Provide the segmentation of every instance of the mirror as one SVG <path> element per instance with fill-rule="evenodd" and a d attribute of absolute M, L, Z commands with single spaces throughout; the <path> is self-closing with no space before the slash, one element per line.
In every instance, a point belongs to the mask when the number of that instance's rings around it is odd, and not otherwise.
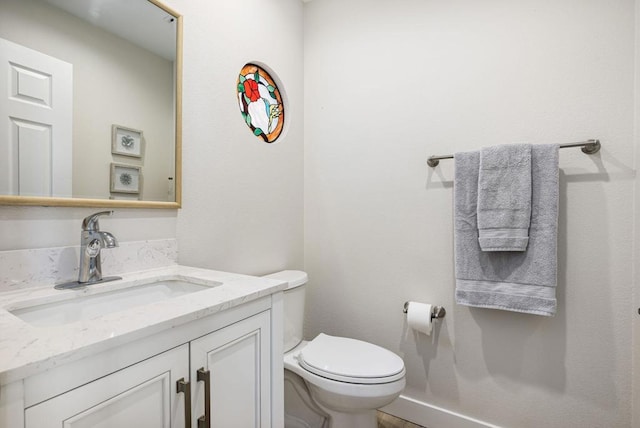
<path fill-rule="evenodd" d="M 181 54 L 182 16 L 155 0 L 1 0 L 0 5 L 0 117 L 0 205 L 168 208 L 179 208 L 181 204 Z"/>

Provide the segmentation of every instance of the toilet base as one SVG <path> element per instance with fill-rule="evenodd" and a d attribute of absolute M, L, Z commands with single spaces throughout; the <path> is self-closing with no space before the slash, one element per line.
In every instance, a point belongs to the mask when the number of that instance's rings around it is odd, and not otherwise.
<path fill-rule="evenodd" d="M 325 408 L 324 410 L 329 414 L 329 428 L 377 428 L 377 410 L 367 410 L 355 413 L 335 412 Z"/>
<path fill-rule="evenodd" d="M 306 384 L 302 378 L 286 369 L 284 372 L 284 396 L 285 418 L 285 428 L 329 428 L 329 420 L 330 416 L 312 400 L 310 393 Z"/>
<path fill-rule="evenodd" d="M 284 372 L 285 382 L 285 428 L 377 428 L 377 409 L 350 409 L 350 411 L 340 411 L 332 409 L 313 399 L 309 386 L 301 377 L 286 368 Z"/>

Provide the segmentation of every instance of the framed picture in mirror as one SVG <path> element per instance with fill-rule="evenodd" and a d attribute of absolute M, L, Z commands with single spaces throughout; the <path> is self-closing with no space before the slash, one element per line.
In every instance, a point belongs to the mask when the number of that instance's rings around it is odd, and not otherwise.
<path fill-rule="evenodd" d="M 138 158 L 142 158 L 143 154 L 143 146 L 144 140 L 143 135 L 143 131 L 114 124 L 112 127 L 112 154 Z"/>
<path fill-rule="evenodd" d="M 141 172 L 141 167 L 114 163 L 111 163 L 110 183 L 110 192 L 115 193 L 121 193 L 136 194 L 140 193 L 142 177 Z"/>

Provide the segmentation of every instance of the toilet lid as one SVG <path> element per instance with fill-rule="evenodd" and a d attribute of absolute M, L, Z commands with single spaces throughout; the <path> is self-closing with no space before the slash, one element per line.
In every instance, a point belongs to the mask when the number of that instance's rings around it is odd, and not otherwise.
<path fill-rule="evenodd" d="M 403 360 L 391 351 L 373 344 L 354 339 L 331 336 L 321 333 L 301 350 L 299 357 L 300 366 L 317 375 L 338 381 L 362 384 L 388 383 L 402 378 L 405 373 Z"/>

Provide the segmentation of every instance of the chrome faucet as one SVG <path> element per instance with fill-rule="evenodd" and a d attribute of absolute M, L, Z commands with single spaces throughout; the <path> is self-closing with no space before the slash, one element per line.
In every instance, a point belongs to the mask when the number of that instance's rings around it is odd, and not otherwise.
<path fill-rule="evenodd" d="M 79 270 L 78 282 L 74 281 L 56 285 L 55 289 L 63 289 L 74 288 L 92 284 L 120 279 L 120 277 L 107 277 L 103 278 L 102 273 L 100 252 L 103 249 L 113 248 L 118 246 L 118 242 L 114 235 L 108 232 L 99 230 L 99 225 L 98 220 L 100 216 L 107 215 L 112 215 L 114 211 L 102 211 L 84 218 L 82 224 Z"/>
<path fill-rule="evenodd" d="M 113 248 L 118 246 L 117 240 L 111 233 L 99 230 L 98 217 L 105 215 L 112 215 L 114 211 L 103 211 L 91 215 L 85 218 L 82 223 L 81 243 L 80 254 L 79 275 L 78 282 L 82 284 L 93 283 L 103 281 L 100 254 L 102 248 Z"/>

